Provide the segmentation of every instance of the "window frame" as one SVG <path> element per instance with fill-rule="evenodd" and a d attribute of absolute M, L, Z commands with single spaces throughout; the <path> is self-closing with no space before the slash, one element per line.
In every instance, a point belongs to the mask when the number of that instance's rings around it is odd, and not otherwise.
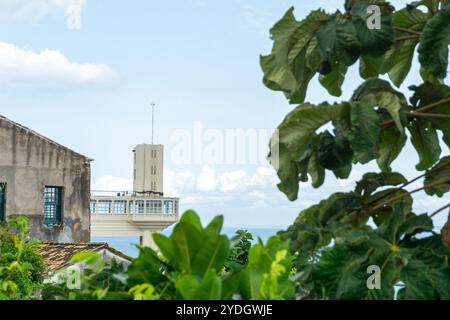
<path fill-rule="evenodd" d="M 62 225 L 64 206 L 63 200 L 64 198 L 64 188 L 60 186 L 44 186 L 43 198 L 44 206 L 44 225 Z M 49 198 L 49 194 L 50 196 L 50 201 Z M 47 210 L 50 209 L 50 211 Z"/>
<path fill-rule="evenodd" d="M 6 199 L 7 187 L 7 183 L 0 182 L 0 222 L 4 222 L 6 219 Z"/>

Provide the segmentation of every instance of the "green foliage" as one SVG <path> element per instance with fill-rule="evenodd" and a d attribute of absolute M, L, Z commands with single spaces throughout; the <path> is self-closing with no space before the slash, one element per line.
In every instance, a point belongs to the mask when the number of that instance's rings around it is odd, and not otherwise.
<path fill-rule="evenodd" d="M 450 156 L 442 158 L 431 170 L 427 171 L 424 182 L 425 188 L 424 187 L 425 192 L 429 195 L 436 195 L 441 198 L 446 192 L 450 191 Z"/>
<path fill-rule="evenodd" d="M 274 300 L 291 299 L 294 295 L 294 284 L 289 278 L 292 267 L 291 257 L 289 251 L 288 243 L 277 237 L 271 237 L 265 247 L 261 242 L 250 249 L 248 266 L 243 270 L 239 276 L 239 291 L 243 299 L 254 300 L 260 300 L 265 299 Z"/>
<path fill-rule="evenodd" d="M 317 10 L 300 22 L 296 21 L 292 9 L 276 25 L 276 33 L 272 32 L 274 43 L 271 55 L 261 59 L 265 83 L 272 90 L 283 91 L 291 103 L 300 103 L 283 120 L 272 140 L 269 158 L 280 179 L 279 189 L 291 200 L 296 200 L 299 192 L 299 183 L 311 179 L 313 187 L 320 187 L 324 182 L 327 169 L 340 179 L 347 178 L 354 163 L 367 163 L 375 159 L 382 172 L 365 174 L 357 184 L 353 192 L 335 193 L 319 203 L 301 211 L 293 225 L 279 233 L 282 239 L 289 240 L 291 253 L 296 256 L 297 284 L 296 297 L 302 299 L 450 299 L 449 250 L 435 232 L 430 215 L 413 213 L 413 193 L 423 190 L 429 195 L 441 197 L 450 190 L 450 157 L 441 157 L 440 133 L 445 144 L 450 148 L 450 88 L 443 83 L 447 74 L 450 32 L 450 8 L 447 1 L 417 1 L 397 11 L 383 0 L 358 1 L 346 0 L 344 13 L 329 14 Z M 316 105 L 304 101 L 306 94 L 294 95 L 288 90 L 290 85 L 300 87 L 306 91 L 315 69 L 319 76 L 319 82 L 332 95 L 339 97 L 347 68 L 358 61 L 360 76 L 365 80 L 354 92 L 350 100 L 334 104 L 326 102 Z M 415 168 L 426 173 L 410 182 L 399 173 L 391 172 L 391 164 L 399 155 L 409 138 L 420 160 Z M 409 101 L 387 81 L 379 79 L 379 75 L 387 74 L 394 85 L 400 87 L 410 71 L 415 51 L 417 46 L 423 84 L 408 88 L 413 91 Z M 300 56 L 293 49 L 303 38 L 294 35 L 306 33 L 319 50 Z M 381 11 L 381 28 L 366 28 L 370 14 L 367 9 L 370 4 L 376 4 Z M 377 265 L 381 272 L 381 287 L 377 290 L 367 287 L 368 268 Z M 317 63 L 320 59 L 320 67 L 309 69 L 297 68 L 296 59 L 313 59 Z M 317 11 L 324 17 L 312 29 L 304 27 Z M 423 187 L 410 191 L 405 187 L 425 176 Z M 281 70 L 292 77 L 283 82 L 277 81 L 274 70 Z M 281 58 L 287 52 L 290 58 L 282 63 L 274 57 Z M 285 30 L 287 20 L 298 28 Z M 272 60 L 271 69 L 265 68 L 265 61 Z M 269 86 L 266 79 L 274 80 Z"/>
<path fill-rule="evenodd" d="M 446 299 L 450 297 L 450 280 L 449 276 L 439 279 L 438 275 L 443 275 L 449 271 L 448 259 L 450 255 L 450 250 L 442 245 L 438 235 L 434 234 L 432 220 L 425 214 L 417 215 L 412 212 L 412 198 L 402 189 L 390 189 L 378 190 L 387 186 L 405 184 L 407 179 L 397 173 L 367 173 L 357 185 L 354 192 L 334 194 L 319 204 L 301 212 L 294 225 L 280 234 L 283 238 L 292 240 L 291 250 L 299 253 L 297 269 L 307 271 L 300 280 L 300 284 L 303 288 L 303 298 L 350 299 L 394 299 L 395 286 L 403 284 L 405 292 L 410 292 L 402 297 L 409 299 L 416 297 L 410 293 L 419 282 L 424 290 L 419 297 Z M 367 289 L 367 268 L 372 265 L 383 266 L 381 276 L 381 291 Z M 380 198 L 387 203 L 372 212 L 374 200 L 391 191 L 390 198 Z M 425 265 L 432 262 L 426 272 L 416 272 L 411 265 Z M 366 223 L 370 216 L 375 223 L 376 229 Z M 439 253 L 424 256 L 423 252 L 432 252 L 439 249 Z M 398 198 L 399 194 L 406 195 L 392 202 L 386 201 Z M 310 257 L 320 257 L 315 263 Z M 425 238 L 423 232 L 428 234 Z"/>
<path fill-rule="evenodd" d="M 418 49 L 419 55 L 419 60 L 423 68 L 432 75 L 438 78 L 445 78 L 447 74 L 449 49 L 448 49 L 450 34 L 450 7 L 449 7 L 439 12 L 428 21 L 423 30 L 420 40 L 420 44 Z"/>
<path fill-rule="evenodd" d="M 0 227 L 0 300 L 31 299 L 35 297 L 36 290 L 40 288 L 42 281 L 42 274 L 44 270 L 44 263 L 42 258 L 38 252 L 38 242 L 29 238 L 27 220 L 24 216 L 13 219 L 9 219 L 7 227 Z"/>
<path fill-rule="evenodd" d="M 71 263 L 82 263 L 84 271 L 80 277 L 80 288 L 70 289 L 70 270 L 63 270 L 59 272 L 62 276 L 59 284 L 49 284 L 43 290 L 42 299 L 105 300 L 125 299 L 146 300 L 170 300 L 174 299 L 187 300 L 211 300 L 239 298 L 254 299 L 291 299 L 294 295 L 294 284 L 289 279 L 292 267 L 292 260 L 288 248 L 288 243 L 277 237 L 272 237 L 265 246 L 261 243 L 251 246 L 252 235 L 240 229 L 237 238 L 232 240 L 237 242 L 233 245 L 226 236 L 220 234 L 224 218 L 220 216 L 213 219 L 207 226 L 203 227 L 197 214 L 192 211 L 186 211 L 176 225 L 171 236 L 154 235 L 154 239 L 161 252 L 159 253 L 148 247 L 141 247 L 139 255 L 127 269 L 122 265 L 114 263 L 106 264 L 98 253 L 81 253 L 73 257 Z"/>
<path fill-rule="evenodd" d="M 250 250 L 252 244 L 251 241 L 253 238 L 252 234 L 244 230 L 237 230 L 235 237 L 231 239 L 231 248 L 230 253 L 226 260 L 225 265 L 225 270 L 228 271 L 241 268 L 247 265 L 248 261 L 249 250 Z"/>
<path fill-rule="evenodd" d="M 205 276 L 210 269 L 214 269 L 218 271 L 222 268 L 229 253 L 229 241 L 227 237 L 219 234 L 223 224 L 223 216 L 215 217 L 206 228 L 202 227 L 198 216 L 193 211 L 189 211 L 184 214 L 175 227 L 170 239 L 161 234 L 154 235 L 155 242 L 160 249 L 162 254 L 176 264 L 175 267 L 183 273 L 201 277 Z"/>

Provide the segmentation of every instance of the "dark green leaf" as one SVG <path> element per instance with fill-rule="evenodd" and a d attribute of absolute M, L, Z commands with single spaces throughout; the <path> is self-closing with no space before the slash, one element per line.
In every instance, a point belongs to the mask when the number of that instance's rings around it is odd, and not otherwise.
<path fill-rule="evenodd" d="M 320 83 L 326 88 L 331 95 L 336 96 L 341 96 L 342 92 L 341 87 L 344 81 L 347 70 L 347 66 L 341 63 L 337 62 L 331 62 L 331 68 L 330 72 L 325 75 L 321 74 L 319 78 Z"/>
<path fill-rule="evenodd" d="M 380 135 L 379 148 L 379 155 L 377 159 L 377 163 L 379 167 L 382 171 L 390 171 L 391 169 L 390 165 L 398 156 L 402 150 L 407 140 L 406 135 L 401 133 L 396 127 L 390 126 L 391 127 L 382 128 Z"/>
<path fill-rule="evenodd" d="M 321 133 L 318 148 L 318 160 L 321 165 L 322 166 L 327 169 L 333 170 L 341 168 L 347 166 L 351 163 L 353 152 L 350 146 L 349 142 L 343 135 L 339 134 L 336 137 L 327 131 Z"/>
<path fill-rule="evenodd" d="M 371 104 L 360 102 L 354 102 L 351 112 L 351 119 L 353 127 L 350 137 L 350 141 L 354 154 L 356 160 L 362 163 L 366 163 L 371 160 L 377 157 L 377 146 L 379 137 L 381 120 Z"/>
<path fill-rule="evenodd" d="M 369 1 L 358 1 L 352 6 L 351 13 L 352 21 L 355 27 L 357 33 L 357 37 L 361 46 L 361 52 L 363 55 L 376 56 L 374 57 L 380 56 L 388 50 L 394 42 L 394 29 L 392 25 L 392 14 L 393 8 L 387 3 L 380 2 L 377 7 L 380 9 L 381 13 L 380 22 L 381 26 L 378 28 L 369 29 L 368 24 L 373 13 L 368 12 L 368 8 L 372 3 Z"/>
<path fill-rule="evenodd" d="M 425 170 L 429 168 L 438 161 L 439 157 L 441 153 L 438 136 L 436 131 L 431 125 L 429 121 L 425 121 L 420 119 L 413 121 L 408 128 L 411 134 L 411 141 L 419 156 L 420 162 L 416 165 L 416 169 L 420 171 Z"/>
<path fill-rule="evenodd" d="M 357 33 L 354 26 L 350 21 L 343 19 L 339 13 L 336 13 L 333 20 L 328 21 L 327 23 L 320 27 L 316 34 L 319 48 L 322 56 L 326 61 L 337 61 L 342 63 L 347 66 L 349 66 L 356 62 L 360 54 L 360 45 L 357 37 Z"/>
<path fill-rule="evenodd" d="M 425 26 L 420 38 L 420 42 L 418 50 L 419 54 L 419 60 L 423 68 L 424 68 L 433 75 L 443 80 L 447 75 L 449 48 L 450 28 L 450 7 L 439 12 L 430 19 Z"/>
<path fill-rule="evenodd" d="M 436 195 L 441 197 L 450 190 L 450 156 L 446 156 L 441 159 L 434 167 L 427 171 L 424 182 L 424 185 L 427 186 L 433 184 L 438 184 L 433 186 L 425 187 L 425 192 L 429 195 Z"/>

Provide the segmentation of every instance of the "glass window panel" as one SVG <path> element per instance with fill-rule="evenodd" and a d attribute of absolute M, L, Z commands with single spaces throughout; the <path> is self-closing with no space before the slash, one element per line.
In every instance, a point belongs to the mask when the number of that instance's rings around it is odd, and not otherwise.
<path fill-rule="evenodd" d="M 92 214 L 96 213 L 96 202 L 97 201 L 93 200 L 91 201 L 90 202 L 90 213 Z"/>
<path fill-rule="evenodd" d="M 167 214 L 173 214 L 174 205 L 173 204 L 173 200 L 165 200 L 164 203 L 164 213 Z"/>
<path fill-rule="evenodd" d="M 114 206 L 113 213 L 121 214 L 125 214 L 126 212 L 126 208 L 127 202 L 124 200 L 118 200 L 114 202 Z"/>
<path fill-rule="evenodd" d="M 106 214 L 111 213 L 111 205 L 112 201 L 110 200 L 99 200 L 97 204 L 97 213 L 102 214 Z"/>
<path fill-rule="evenodd" d="M 51 225 L 60 224 L 62 220 L 62 187 L 50 187 L 46 186 L 44 189 L 44 224 Z"/>

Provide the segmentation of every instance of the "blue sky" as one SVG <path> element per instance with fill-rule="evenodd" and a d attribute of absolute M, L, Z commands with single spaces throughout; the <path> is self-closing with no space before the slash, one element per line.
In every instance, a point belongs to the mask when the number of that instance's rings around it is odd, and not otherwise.
<path fill-rule="evenodd" d="M 180 196 L 182 209 L 195 208 L 206 221 L 216 214 L 225 214 L 227 226 L 285 226 L 291 223 L 301 209 L 313 204 L 330 193 L 350 189 L 355 179 L 359 178 L 367 169 L 358 166 L 349 181 L 337 181 L 329 176 L 323 189 L 313 190 L 305 184 L 297 203 L 291 203 L 274 187 L 277 181 L 270 167 L 263 163 L 254 164 L 180 163 L 172 153 L 179 142 L 173 136 L 178 131 L 193 132 L 196 123 L 220 133 L 227 129 L 271 130 L 277 126 L 292 108 L 280 93 L 270 91 L 262 85 L 262 73 L 259 66 L 259 55 L 269 53 L 271 46 L 268 30 L 293 4 L 298 19 L 319 6 L 332 10 L 342 1 L 316 1 L 250 0 L 209 1 L 205 0 L 164 1 L 24 0 L 0 0 L 0 113 L 92 158 L 92 189 L 131 189 L 132 149 L 137 143 L 150 142 L 150 101 L 156 101 L 156 142 L 166 145 L 165 194 Z M 413 177 L 417 156 L 409 147 L 394 164 L 394 168 L 406 172 L 407 176 Z M 81 30 L 72 30 L 67 27 L 67 9 L 75 3 L 81 4 Z M 307 99 L 313 102 L 333 99 L 313 80 Z M 343 100 L 348 97 L 360 80 L 355 67 L 345 80 Z M 418 211 L 432 210 L 443 204 L 440 199 L 429 199 L 421 195 L 417 207 Z M 421 81 L 410 76 L 402 89 L 413 83 Z M 258 153 L 263 156 L 267 150 L 258 147 Z M 393 1 L 398 5 L 407 1 Z M 449 150 L 443 146 L 443 154 Z M 438 217 L 438 225 L 444 220 Z"/>

